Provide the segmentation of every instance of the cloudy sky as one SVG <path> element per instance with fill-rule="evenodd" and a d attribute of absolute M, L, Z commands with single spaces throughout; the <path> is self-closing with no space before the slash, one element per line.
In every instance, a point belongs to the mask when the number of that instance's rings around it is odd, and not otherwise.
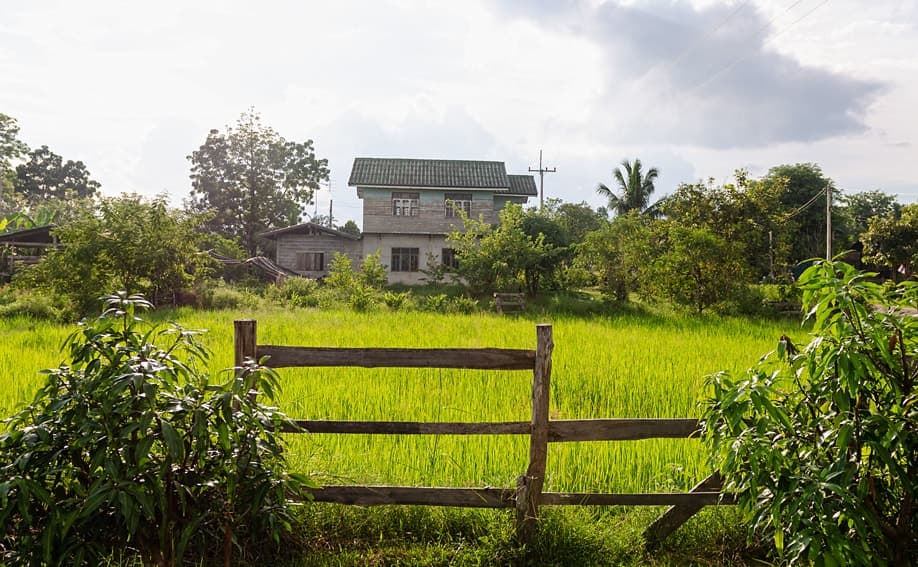
<path fill-rule="evenodd" d="M 611 172 L 622 159 L 637 157 L 661 170 L 657 193 L 665 194 L 681 183 L 710 178 L 724 182 L 740 167 L 759 177 L 781 163 L 815 162 L 847 193 L 876 189 L 896 194 L 903 203 L 918 202 L 918 1 L 906 0 L 471 0 L 453 2 L 429 0 L 137 2 L 55 1 L 0 3 L 0 111 L 19 120 L 22 139 L 32 146 L 46 145 L 66 158 L 83 160 L 106 192 L 168 193 L 178 205 L 190 190 L 188 155 L 204 142 L 208 130 L 232 124 L 251 105 L 288 140 L 313 139 L 318 155 L 329 159 L 332 186 L 317 197 L 320 214 L 333 198 L 336 219 L 360 219 L 360 204 L 346 182 L 354 156 L 502 160 L 514 174 L 538 165 L 539 149 L 556 172 L 545 177 L 546 196 L 599 205 L 597 182 L 611 183 Z"/>

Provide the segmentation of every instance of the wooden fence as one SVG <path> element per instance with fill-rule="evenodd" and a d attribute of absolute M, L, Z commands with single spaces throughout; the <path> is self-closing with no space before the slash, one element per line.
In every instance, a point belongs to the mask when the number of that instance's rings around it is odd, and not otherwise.
<path fill-rule="evenodd" d="M 516 488 L 467 488 L 376 486 L 327 486 L 311 491 L 316 501 L 363 505 L 427 505 L 516 509 L 517 533 L 524 542 L 534 535 L 541 505 L 590 505 L 667 506 L 671 507 L 645 530 L 645 539 L 650 546 L 656 545 L 704 506 L 736 503 L 733 495 L 720 493 L 721 480 L 713 474 L 687 493 L 616 494 L 543 492 L 548 443 L 583 441 L 625 441 L 655 438 L 689 438 L 697 435 L 698 423 L 696 419 L 589 419 L 549 420 L 549 405 L 553 342 L 551 325 L 536 325 L 536 350 L 484 348 L 446 348 L 424 349 L 394 348 L 335 348 L 257 345 L 256 320 L 237 320 L 235 324 L 235 362 L 238 367 L 246 358 L 259 359 L 267 357 L 266 365 L 273 368 L 296 367 L 432 368 L 481 369 L 498 371 L 529 370 L 533 372 L 531 421 L 476 423 L 461 422 L 333 421 L 296 420 L 297 427 L 311 433 L 421 435 L 527 435 L 530 439 L 529 462 L 526 472 L 518 477 Z"/>

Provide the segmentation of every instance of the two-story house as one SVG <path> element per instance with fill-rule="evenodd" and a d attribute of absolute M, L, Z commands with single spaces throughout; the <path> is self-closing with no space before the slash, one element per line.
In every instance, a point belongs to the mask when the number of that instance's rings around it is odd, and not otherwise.
<path fill-rule="evenodd" d="M 308 277 L 325 276 L 334 251 L 348 254 L 358 265 L 366 255 L 380 251 L 382 263 L 388 266 L 390 283 L 421 284 L 428 260 L 451 265 L 455 261 L 445 237 L 448 233 L 461 226 L 460 209 L 471 218 L 483 218 L 486 222 L 497 223 L 499 212 L 509 203 L 525 204 L 530 196 L 538 195 L 532 175 L 507 175 L 504 162 L 451 160 L 370 158 L 355 158 L 348 185 L 355 188 L 363 204 L 363 233 L 359 239 L 345 233 L 310 223 L 274 230 L 262 235 L 277 242 L 277 263 Z"/>

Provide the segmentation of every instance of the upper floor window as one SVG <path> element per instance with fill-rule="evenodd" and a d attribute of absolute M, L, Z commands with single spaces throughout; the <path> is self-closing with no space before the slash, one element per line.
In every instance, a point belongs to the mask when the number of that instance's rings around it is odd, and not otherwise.
<path fill-rule="evenodd" d="M 418 216 L 419 206 L 419 193 L 415 192 L 392 192 L 392 207 L 394 216 Z"/>
<path fill-rule="evenodd" d="M 459 216 L 458 211 L 463 211 L 466 216 L 471 216 L 471 211 L 472 193 L 445 193 L 445 205 L 446 217 L 455 217 Z"/>

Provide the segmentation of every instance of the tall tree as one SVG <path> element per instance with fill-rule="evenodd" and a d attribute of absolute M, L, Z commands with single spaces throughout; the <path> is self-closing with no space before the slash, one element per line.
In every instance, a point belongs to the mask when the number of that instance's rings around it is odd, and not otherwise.
<path fill-rule="evenodd" d="M 899 215 L 892 211 L 885 216 L 875 216 L 868 220 L 868 228 L 860 237 L 864 245 L 864 261 L 880 266 L 891 268 L 895 272 L 901 273 L 907 277 L 918 270 L 918 204 L 902 206 Z"/>
<path fill-rule="evenodd" d="M 239 117 L 235 126 L 227 126 L 225 134 L 215 129 L 210 131 L 204 144 L 190 156 L 192 186 L 191 197 L 187 205 L 193 211 L 211 213 L 211 219 L 205 223 L 208 229 L 231 238 L 238 238 L 250 255 L 256 255 L 258 248 L 257 234 L 264 230 L 298 222 L 319 186 L 319 182 L 328 178 L 327 159 L 316 159 L 312 139 L 301 143 L 287 141 L 272 128 L 263 124 L 258 113 L 251 108 Z"/>
<path fill-rule="evenodd" d="M 631 163 L 626 159 L 621 162 L 621 166 L 614 171 L 613 175 L 618 193 L 600 182 L 596 190 L 599 195 L 607 199 L 610 210 L 614 211 L 618 216 L 631 211 L 644 212 L 650 206 L 650 197 L 655 189 L 654 183 L 660 172 L 653 166 L 644 173 L 641 161 L 637 158 Z"/>
<path fill-rule="evenodd" d="M 785 211 L 784 226 L 794 236 L 791 247 L 789 260 L 792 265 L 808 259 L 825 255 L 825 196 L 826 187 L 832 184 L 832 180 L 824 175 L 820 167 L 814 163 L 799 163 L 792 165 L 781 165 L 771 168 L 763 180 L 767 183 L 784 183 L 784 189 L 778 198 Z M 833 200 L 839 192 L 833 188 Z"/>
<path fill-rule="evenodd" d="M 28 161 L 16 167 L 15 183 L 15 191 L 24 197 L 30 206 L 39 205 L 51 200 L 67 200 L 75 198 L 88 198 L 94 196 L 101 184 L 90 178 L 90 174 L 83 162 L 63 159 L 44 145 L 28 153 Z"/>
<path fill-rule="evenodd" d="M 19 128 L 16 119 L 0 112 L 0 213 L 5 214 L 11 213 L 18 209 L 18 203 L 13 193 L 15 172 L 12 166 L 13 162 L 29 151 L 27 145 L 18 138 Z"/>

